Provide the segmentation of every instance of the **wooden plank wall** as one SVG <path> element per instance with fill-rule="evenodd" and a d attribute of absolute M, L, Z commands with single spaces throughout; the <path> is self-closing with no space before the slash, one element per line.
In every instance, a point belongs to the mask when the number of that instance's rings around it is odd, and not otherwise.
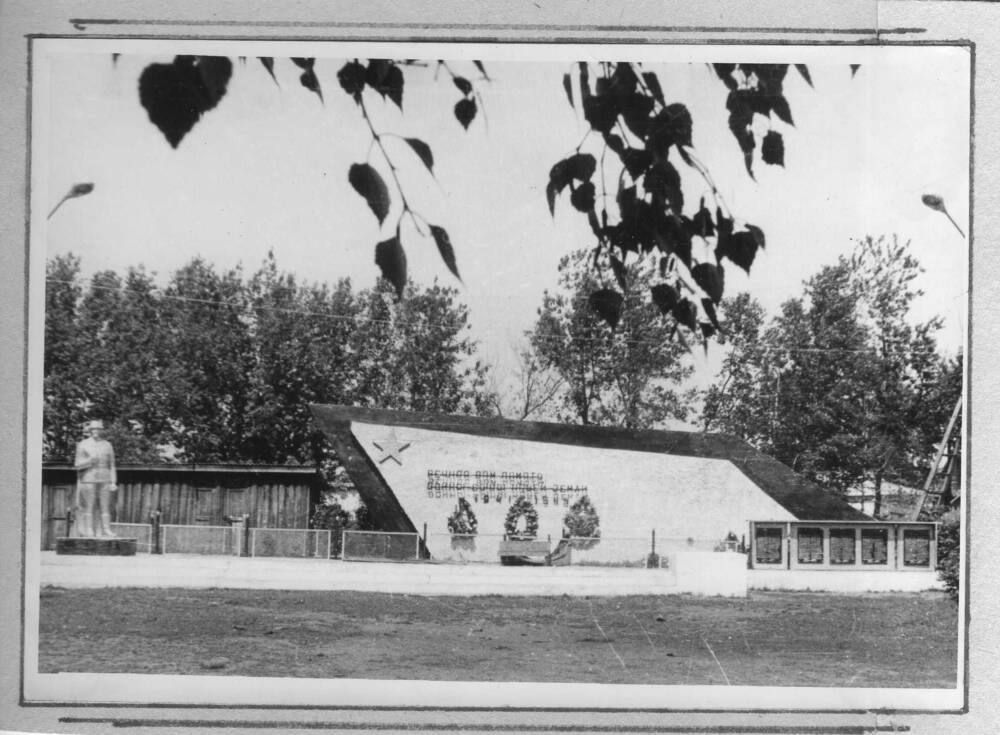
<path fill-rule="evenodd" d="M 155 468 L 130 469 L 122 467 L 118 473 L 119 481 L 114 518 L 118 523 L 148 523 L 151 513 L 158 509 L 162 512 L 161 523 L 184 525 L 228 525 L 227 516 L 249 514 L 255 526 L 263 528 L 307 528 L 313 506 L 319 501 L 319 478 L 313 474 L 229 470 L 224 472 L 198 469 L 182 470 L 175 468 L 159 471 Z M 55 548 L 55 537 L 65 534 L 65 523 L 56 519 L 65 517 L 68 505 L 72 503 L 75 473 L 67 467 L 43 467 L 41 549 L 46 550 Z"/>

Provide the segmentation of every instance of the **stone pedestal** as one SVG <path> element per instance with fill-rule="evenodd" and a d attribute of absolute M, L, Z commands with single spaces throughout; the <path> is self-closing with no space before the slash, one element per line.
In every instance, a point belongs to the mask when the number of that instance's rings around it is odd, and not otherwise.
<path fill-rule="evenodd" d="M 61 537 L 56 539 L 56 554 L 89 555 L 106 555 L 131 556 L 136 554 L 137 538 L 109 538 L 87 537 Z"/>

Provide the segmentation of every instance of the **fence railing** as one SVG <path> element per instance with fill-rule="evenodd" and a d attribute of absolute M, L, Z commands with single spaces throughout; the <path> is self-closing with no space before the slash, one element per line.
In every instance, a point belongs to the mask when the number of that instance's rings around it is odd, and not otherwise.
<path fill-rule="evenodd" d="M 121 537 L 132 538 L 136 538 L 136 551 L 142 553 L 150 553 L 152 549 L 153 537 L 151 524 L 127 523 L 111 523 L 110 526 L 112 532 Z"/>
<path fill-rule="evenodd" d="M 331 531 L 323 529 L 295 529 L 251 528 L 249 547 L 251 557 L 284 557 L 329 559 L 331 555 Z"/>
<path fill-rule="evenodd" d="M 242 551 L 242 528 L 230 526 L 198 526 L 163 524 L 160 527 L 160 540 L 162 553 L 186 553 L 216 555 L 240 555 Z"/>
<path fill-rule="evenodd" d="M 404 561 L 416 560 L 421 557 L 420 546 L 421 540 L 419 534 L 408 532 L 388 532 L 343 530 L 341 558 L 345 560 L 371 560 Z"/>

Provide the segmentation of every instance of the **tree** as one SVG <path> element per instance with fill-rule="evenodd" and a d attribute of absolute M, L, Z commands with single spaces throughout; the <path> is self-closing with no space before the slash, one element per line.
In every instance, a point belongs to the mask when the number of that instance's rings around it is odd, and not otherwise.
<path fill-rule="evenodd" d="M 921 271 L 918 263 L 896 239 L 868 238 L 858 243 L 854 253 L 823 269 L 805 283 L 804 298 L 788 300 L 766 330 L 761 307 L 745 295 L 723 302 L 723 330 L 733 345 L 716 384 L 707 391 L 703 418 L 706 429 L 735 433 L 804 474 L 842 492 L 866 482 L 874 486 L 876 515 L 881 512 L 881 491 L 884 480 L 918 485 L 962 387 L 954 362 L 940 356 L 935 339 L 940 319 L 914 324 L 909 309 L 920 291 L 912 284 Z"/>
<path fill-rule="evenodd" d="M 68 460 L 73 454 L 75 444 L 81 437 L 81 428 L 88 417 L 86 392 L 76 379 L 81 366 L 81 336 L 76 327 L 78 310 L 83 291 L 80 281 L 80 259 L 71 255 L 57 257 L 47 262 L 46 269 L 43 405 L 43 455 Z"/>
<path fill-rule="evenodd" d="M 156 372 L 144 374 L 169 390 L 165 418 L 170 426 L 165 435 L 168 442 L 179 450 L 181 460 L 201 462 L 224 461 L 244 456 L 244 444 L 249 427 L 254 358 L 254 346 L 247 317 L 247 294 L 242 273 L 239 268 L 218 274 L 210 264 L 196 257 L 173 274 L 163 293 L 158 323 L 146 325 L 170 352 Z"/>
<path fill-rule="evenodd" d="M 729 209 L 705 165 L 698 159 L 693 142 L 694 120 L 684 103 L 667 99 L 657 73 L 635 62 L 599 62 L 575 63 L 562 79 L 569 104 L 579 109 L 591 129 L 570 156 L 553 164 L 545 194 L 554 217 L 556 200 L 568 189 L 573 208 L 587 217 L 598 249 L 605 254 L 604 267 L 619 268 L 629 253 L 660 262 L 661 282 L 649 290 L 648 296 L 677 327 L 707 338 L 718 329 L 714 310 L 725 289 L 721 265 L 724 259 L 748 271 L 765 240 L 762 229 L 742 221 Z M 402 242 L 403 225 L 425 239 L 433 240 L 446 267 L 458 278 L 457 255 L 445 228 L 429 222 L 412 208 L 396 172 L 404 155 L 418 161 L 433 175 L 434 154 L 424 141 L 375 128 L 368 108 L 378 100 L 401 109 L 410 73 L 427 74 L 427 66 L 451 81 L 460 94 L 452 113 L 465 130 L 476 119 L 482 100 L 477 84 L 490 79 L 481 61 L 472 61 L 477 77 L 439 60 L 435 65 L 411 59 L 347 59 L 336 75 L 341 90 L 352 98 L 371 137 L 368 160 L 350 165 L 347 179 L 382 225 L 397 200 L 395 234 L 375 245 L 375 261 L 400 297 L 407 282 L 406 254 Z M 783 130 L 794 123 L 783 87 L 789 64 L 728 63 L 710 65 L 715 75 L 727 89 L 728 124 L 752 178 L 755 162 L 784 166 Z M 225 96 L 235 66 L 228 57 L 176 56 L 171 63 L 152 63 L 139 75 L 139 102 L 172 147 L 176 148 L 203 115 L 215 108 Z M 697 211 L 685 206 L 678 167 L 682 164 L 704 179 L 712 202 L 700 201 Z M 300 71 L 300 85 L 323 101 L 324 93 L 314 58 L 291 58 Z M 624 301 L 622 292 L 603 288 L 601 315 L 613 329 Z M 711 255 L 696 256 L 691 243 L 695 237 L 707 245 Z M 276 82 L 274 58 L 260 57 L 260 64 Z M 808 67 L 796 63 L 796 71 L 812 86 Z M 374 149 L 378 154 L 378 168 L 369 160 Z M 851 65 L 852 77 L 860 65 Z"/>
<path fill-rule="evenodd" d="M 498 381 L 498 370 L 494 367 L 490 373 L 491 382 L 486 394 L 489 406 L 496 415 L 522 421 L 531 418 L 537 420 L 548 416 L 559 397 L 564 384 L 562 377 L 554 369 L 543 366 L 538 356 L 528 343 L 522 343 L 516 350 L 517 362 L 506 385 L 500 385 Z"/>
<path fill-rule="evenodd" d="M 564 258 L 560 264 L 560 291 L 545 294 L 536 324 L 530 336 L 533 351 L 541 367 L 555 370 L 563 380 L 561 419 L 585 424 L 616 425 L 632 428 L 648 428 L 671 418 L 684 419 L 692 397 L 680 392 L 678 387 L 693 371 L 676 329 L 654 317 L 655 307 L 641 296 L 653 275 L 644 263 L 637 261 L 622 269 L 623 308 L 614 329 L 609 330 L 594 305 L 598 274 L 588 266 L 591 255 L 584 250 Z"/>

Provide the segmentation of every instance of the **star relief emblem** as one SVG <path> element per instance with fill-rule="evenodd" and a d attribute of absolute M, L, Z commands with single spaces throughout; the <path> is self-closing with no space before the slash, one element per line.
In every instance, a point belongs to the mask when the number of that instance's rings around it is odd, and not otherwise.
<path fill-rule="evenodd" d="M 411 446 L 411 442 L 406 442 L 400 441 L 396 435 L 395 430 L 391 430 L 387 438 L 379 440 L 373 441 L 374 446 L 381 452 L 380 456 L 376 457 L 376 463 L 382 465 L 386 460 L 393 459 L 398 465 L 402 465 L 401 454 L 404 450 Z"/>

